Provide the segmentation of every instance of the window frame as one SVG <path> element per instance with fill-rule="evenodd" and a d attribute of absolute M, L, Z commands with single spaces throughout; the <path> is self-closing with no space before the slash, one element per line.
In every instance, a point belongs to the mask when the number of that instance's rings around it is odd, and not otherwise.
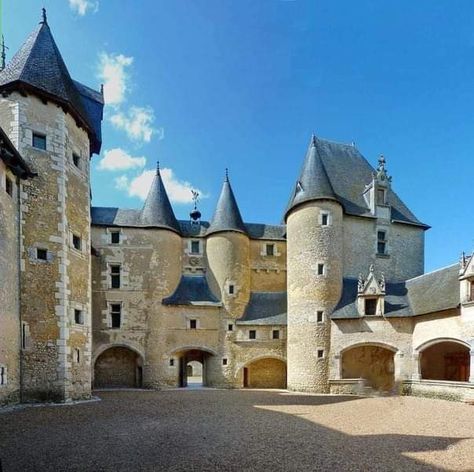
<path fill-rule="evenodd" d="M 110 244 L 117 245 L 121 243 L 121 231 L 119 230 L 113 230 L 111 231 L 110 232 Z M 114 236 L 116 236 L 118 237 L 118 241 L 114 241 Z"/>
<path fill-rule="evenodd" d="M 317 310 L 316 313 L 316 322 L 319 324 L 323 324 L 325 320 L 324 311 L 322 310 Z"/>
<path fill-rule="evenodd" d="M 84 312 L 83 310 L 78 308 L 74 308 L 74 324 L 78 325 L 82 325 L 81 326 L 85 324 L 85 319 Z"/>
<path fill-rule="evenodd" d="M 255 330 L 249 330 L 248 335 L 248 339 L 251 340 L 255 340 L 257 339 L 257 335 L 256 337 L 257 331 Z"/>
<path fill-rule="evenodd" d="M 73 164 L 77 169 L 82 170 L 82 160 L 81 156 L 77 153 L 73 152 L 72 155 L 72 160 Z"/>
<path fill-rule="evenodd" d="M 13 198 L 14 194 L 14 183 L 12 179 L 7 175 L 5 175 L 5 190 L 8 195 L 12 198 Z"/>
<path fill-rule="evenodd" d="M 377 298 L 370 297 L 366 297 L 368 298 L 364 298 L 364 315 L 367 316 L 376 316 L 377 314 L 378 300 Z M 373 307 L 372 305 L 373 311 L 374 312 L 370 314 L 367 309 L 369 303 L 371 306 L 373 301 Z M 372 312 L 372 310 L 368 310 Z"/>
<path fill-rule="evenodd" d="M 324 276 L 325 274 L 325 264 L 323 263 L 318 263 L 317 266 L 317 275 L 320 276 Z"/>
<path fill-rule="evenodd" d="M 32 141 L 31 143 L 32 147 L 41 151 L 47 151 L 47 135 L 43 133 L 35 131 L 33 131 L 32 134 Z M 36 145 L 38 138 L 41 142 L 44 141 L 44 147 Z"/>
<path fill-rule="evenodd" d="M 277 340 L 281 339 L 280 336 L 280 330 L 278 329 L 273 329 L 272 332 L 272 340 Z"/>
<path fill-rule="evenodd" d="M 82 252 L 83 245 L 82 242 L 82 238 L 78 235 L 74 233 L 72 233 L 71 241 L 72 245 L 73 248 L 77 251 Z"/>
<path fill-rule="evenodd" d="M 199 240 L 194 239 L 190 241 L 189 252 L 192 255 L 197 255 L 201 254 L 201 241 Z M 197 251 L 194 251 L 195 246 L 197 243 Z"/>
<path fill-rule="evenodd" d="M 321 348 L 319 348 L 318 350 L 317 348 L 316 355 L 317 353 L 317 358 L 318 360 L 326 358 L 325 357 L 325 350 Z"/>
<path fill-rule="evenodd" d="M 189 319 L 188 328 L 191 330 L 197 330 L 198 328 L 198 320 L 193 318 L 194 319 Z"/>
<path fill-rule="evenodd" d="M 122 277 L 121 264 L 117 263 L 111 263 L 113 264 L 109 264 L 109 268 L 110 286 L 111 289 L 121 289 L 122 287 Z M 115 268 L 118 268 L 118 272 L 114 272 Z"/>
<path fill-rule="evenodd" d="M 388 243 L 387 235 L 387 231 L 382 229 L 377 229 L 377 255 L 387 255 L 387 245 L 388 247 L 387 241 Z M 383 252 L 380 251 L 380 250 L 381 244 L 383 248 Z M 379 235 L 383 235 L 383 239 L 379 237 L 381 236 Z"/>
<path fill-rule="evenodd" d="M 121 302 L 110 302 L 109 305 L 110 329 L 121 329 L 123 325 L 123 306 Z M 118 316 L 118 322 L 119 320 L 118 326 L 114 326 L 114 318 L 116 322 L 116 320 L 117 314 Z M 113 307 L 118 307 L 118 309 L 117 309 Z"/>
<path fill-rule="evenodd" d="M 43 261 L 47 261 L 48 259 L 48 251 L 46 248 L 42 248 L 36 247 L 35 250 L 35 255 L 37 260 Z M 40 257 L 40 252 L 42 256 L 44 253 L 44 257 Z"/>

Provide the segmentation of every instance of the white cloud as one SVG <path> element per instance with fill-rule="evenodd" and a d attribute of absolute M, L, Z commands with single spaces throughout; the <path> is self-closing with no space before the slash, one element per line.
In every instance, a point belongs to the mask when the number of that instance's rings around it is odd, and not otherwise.
<path fill-rule="evenodd" d="M 192 189 L 197 190 L 200 194 L 200 198 L 208 197 L 190 183 L 176 178 L 172 169 L 168 168 L 162 168 L 160 172 L 169 198 L 172 203 L 183 204 L 192 203 Z M 144 170 L 141 174 L 131 179 L 125 175 L 115 178 L 115 185 L 117 189 L 126 191 L 130 197 L 136 196 L 142 200 L 146 199 L 156 172 L 155 170 Z"/>
<path fill-rule="evenodd" d="M 139 107 L 133 106 L 126 112 L 119 111 L 111 116 L 110 120 L 115 127 L 124 131 L 125 131 L 129 138 L 136 141 L 150 142 L 153 134 L 159 134 L 161 139 L 163 136 L 163 130 L 157 130 L 152 127 L 155 118 L 153 109 L 149 107 Z"/>
<path fill-rule="evenodd" d="M 113 149 L 104 151 L 104 156 L 100 161 L 98 167 L 99 170 L 117 171 L 122 171 L 131 169 L 136 168 L 143 168 L 146 164 L 146 157 L 133 157 L 126 152 L 122 149 L 118 148 Z"/>
<path fill-rule="evenodd" d="M 122 54 L 109 54 L 102 52 L 99 56 L 99 72 L 98 74 L 104 85 L 104 96 L 106 104 L 111 105 L 118 105 L 124 101 L 126 92 L 129 90 L 129 74 L 127 69 L 133 62 L 133 57 L 128 57 Z"/>
<path fill-rule="evenodd" d="M 72 10 L 79 15 L 84 16 L 90 9 L 94 14 L 98 10 L 99 4 L 98 0 L 69 0 L 69 5 Z"/>

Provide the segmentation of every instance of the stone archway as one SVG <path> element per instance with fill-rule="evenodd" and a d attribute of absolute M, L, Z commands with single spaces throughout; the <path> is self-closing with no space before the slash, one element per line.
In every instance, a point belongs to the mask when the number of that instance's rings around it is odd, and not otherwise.
<path fill-rule="evenodd" d="M 94 364 L 94 388 L 137 388 L 142 387 L 143 379 L 143 361 L 141 356 L 133 350 L 124 346 L 111 346 L 103 351 L 97 358 Z"/>
<path fill-rule="evenodd" d="M 381 391 L 389 391 L 394 387 L 395 381 L 394 374 L 395 368 L 394 359 L 395 351 L 391 348 L 380 345 L 370 344 L 352 346 L 342 352 L 341 367 L 341 377 L 347 379 L 356 379 L 361 378 L 365 380 L 368 386 Z"/>
<path fill-rule="evenodd" d="M 262 357 L 249 362 L 242 369 L 242 387 L 247 388 L 258 388 L 281 389 L 285 389 L 287 384 L 287 374 L 286 363 L 281 359 L 269 357 Z"/>
<path fill-rule="evenodd" d="M 208 374 L 209 366 L 208 359 L 216 354 L 214 352 L 205 348 L 195 347 L 185 347 L 173 352 L 174 357 L 178 358 L 179 366 L 179 370 L 177 382 L 179 387 L 183 388 L 188 387 L 208 386 Z M 197 381 L 196 377 L 200 377 L 199 381 Z M 198 371 L 198 375 L 193 375 L 197 373 Z M 189 377 L 190 382 L 187 381 Z"/>
<path fill-rule="evenodd" d="M 420 368 L 421 378 L 425 380 L 433 380 L 456 381 L 466 382 L 469 381 L 470 371 L 470 348 L 464 343 L 454 339 L 442 339 L 428 343 L 424 348 L 420 349 Z"/>

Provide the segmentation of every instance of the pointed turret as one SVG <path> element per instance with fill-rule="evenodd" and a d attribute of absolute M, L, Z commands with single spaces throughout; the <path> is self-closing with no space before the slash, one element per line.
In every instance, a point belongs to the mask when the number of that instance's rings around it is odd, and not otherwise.
<path fill-rule="evenodd" d="M 101 120 L 102 114 L 103 100 L 98 100 L 95 96 L 91 100 L 91 92 L 87 95 L 72 79 L 52 35 L 50 28 L 47 22 L 46 13 L 43 8 L 42 20 L 37 28 L 33 31 L 19 50 L 0 73 L 0 91 L 6 93 L 16 91 L 33 94 L 44 100 L 49 100 L 58 104 L 66 111 L 70 112 L 79 124 L 87 130 L 91 137 L 92 152 L 100 152 L 100 136 L 97 136 L 97 119 Z"/>
<path fill-rule="evenodd" d="M 320 154 L 318 150 L 319 140 L 313 135 L 307 152 L 300 176 L 296 184 L 294 192 L 286 211 L 286 217 L 291 210 L 298 205 L 305 202 L 322 199 L 338 200 L 329 178 Z"/>
<path fill-rule="evenodd" d="M 241 216 L 229 179 L 227 168 L 226 173 L 220 196 L 212 219 L 207 234 L 209 234 L 224 231 L 232 231 L 241 232 L 247 234 L 246 228 Z"/>
<path fill-rule="evenodd" d="M 180 226 L 175 216 L 166 191 L 160 172 L 159 163 L 158 163 L 155 177 L 140 215 L 140 221 L 141 225 L 161 228 L 165 228 L 180 234 Z"/>

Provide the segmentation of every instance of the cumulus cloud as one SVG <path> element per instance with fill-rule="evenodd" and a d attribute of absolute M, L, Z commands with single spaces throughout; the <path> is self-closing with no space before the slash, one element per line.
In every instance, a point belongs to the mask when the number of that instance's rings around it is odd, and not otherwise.
<path fill-rule="evenodd" d="M 141 107 L 133 106 L 126 112 L 119 111 L 111 116 L 110 119 L 111 123 L 117 128 L 125 131 L 128 137 L 133 140 L 136 141 L 150 142 L 153 134 L 158 134 L 162 139 L 163 135 L 163 130 L 153 129 L 153 123 L 155 118 L 153 109 L 149 107 Z"/>
<path fill-rule="evenodd" d="M 128 57 L 122 54 L 110 54 L 103 52 L 99 54 L 99 72 L 98 74 L 104 85 L 104 93 L 105 103 L 109 105 L 118 105 L 124 101 L 126 93 L 129 89 L 129 74 L 128 69 L 134 61 L 133 57 Z"/>
<path fill-rule="evenodd" d="M 99 4 L 98 0 L 69 0 L 69 5 L 72 10 L 79 15 L 84 16 L 89 10 L 92 12 L 97 12 Z"/>
<path fill-rule="evenodd" d="M 121 171 L 128 170 L 136 168 L 143 168 L 146 164 L 146 157 L 133 157 L 121 148 L 115 148 L 113 149 L 104 151 L 104 156 L 100 161 L 98 167 L 99 170 L 117 171 Z"/>
<path fill-rule="evenodd" d="M 168 168 L 162 168 L 160 172 L 169 198 L 172 203 L 185 204 L 192 202 L 192 189 L 197 190 L 200 194 L 201 199 L 208 197 L 190 183 L 186 181 L 181 180 L 176 177 L 172 169 Z M 125 191 L 131 197 L 137 197 L 145 201 L 154 178 L 156 170 L 145 170 L 133 178 L 123 175 L 115 179 L 115 185 L 117 189 Z"/>

